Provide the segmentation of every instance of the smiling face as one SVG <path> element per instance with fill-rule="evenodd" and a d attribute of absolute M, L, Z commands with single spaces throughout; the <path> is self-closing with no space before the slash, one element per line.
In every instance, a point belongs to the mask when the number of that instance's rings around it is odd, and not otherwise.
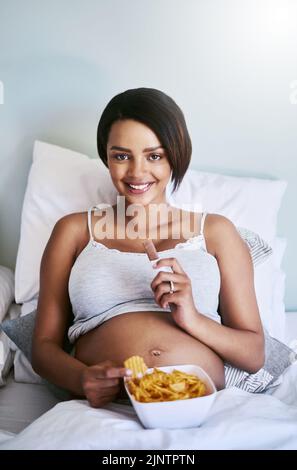
<path fill-rule="evenodd" d="M 158 204 L 166 202 L 166 186 L 170 180 L 171 170 L 169 162 L 164 148 L 155 133 L 147 126 L 137 121 L 129 119 L 114 122 L 110 130 L 107 145 L 107 161 L 111 177 L 114 185 L 120 195 L 125 196 L 126 203 L 136 203 L 145 206 L 151 203 Z"/>

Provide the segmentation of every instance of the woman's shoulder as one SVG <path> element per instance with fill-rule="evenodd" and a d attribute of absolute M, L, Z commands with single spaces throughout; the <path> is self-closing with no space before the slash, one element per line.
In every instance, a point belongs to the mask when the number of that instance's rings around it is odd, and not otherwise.
<path fill-rule="evenodd" d="M 60 225 L 59 226 L 64 228 L 65 230 L 74 229 L 78 230 L 82 228 L 85 223 L 85 221 L 87 217 L 87 213 L 86 211 L 84 212 L 79 212 L 69 213 L 61 217 L 56 223 L 56 225 Z"/>
<path fill-rule="evenodd" d="M 220 251 L 225 251 L 229 248 L 231 249 L 237 241 L 241 242 L 241 238 L 233 222 L 227 217 L 219 214 L 213 213 L 208 213 L 206 219 L 205 218 L 204 233 L 205 237 L 207 240 L 211 250 L 217 256 Z"/>
<path fill-rule="evenodd" d="M 220 233 L 230 230 L 234 230 L 235 226 L 231 220 L 225 216 L 215 213 L 207 213 L 207 215 L 205 224 L 207 225 L 208 229 L 212 235 L 217 235 L 215 234 Z"/>
<path fill-rule="evenodd" d="M 82 212 L 76 212 L 67 214 L 61 217 L 56 223 L 55 227 L 57 227 L 62 234 L 69 236 L 76 242 L 76 246 L 79 248 L 80 244 L 84 244 L 88 238 L 87 212 L 88 211 Z"/>
<path fill-rule="evenodd" d="M 222 215 L 216 213 L 212 213 L 205 211 L 197 212 L 199 211 L 193 211 L 181 210 L 181 212 L 185 217 L 188 216 L 191 221 L 197 220 L 201 229 L 201 227 L 203 216 L 205 217 L 204 224 L 204 231 L 207 230 L 209 236 L 215 236 L 220 233 L 230 230 L 235 227 L 230 219 Z"/>

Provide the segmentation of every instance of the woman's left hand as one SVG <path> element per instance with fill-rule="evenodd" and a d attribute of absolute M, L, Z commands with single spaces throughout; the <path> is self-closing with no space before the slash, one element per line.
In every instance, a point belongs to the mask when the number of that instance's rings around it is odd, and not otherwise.
<path fill-rule="evenodd" d="M 170 306 L 172 316 L 177 325 L 186 330 L 190 327 L 191 323 L 198 313 L 193 300 L 191 280 L 182 268 L 176 258 L 162 258 L 155 262 L 157 268 L 165 266 L 170 266 L 173 272 L 159 272 L 151 283 L 151 287 L 154 293 L 156 302 L 158 304 L 163 308 Z M 170 281 L 173 281 L 174 292 L 170 294 Z"/>

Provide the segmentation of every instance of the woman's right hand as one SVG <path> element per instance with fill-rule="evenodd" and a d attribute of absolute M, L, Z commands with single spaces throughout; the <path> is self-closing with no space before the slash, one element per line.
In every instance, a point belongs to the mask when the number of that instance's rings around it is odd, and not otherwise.
<path fill-rule="evenodd" d="M 112 401 L 116 397 L 120 390 L 120 381 L 124 376 L 128 376 L 130 375 L 126 368 L 117 365 L 112 361 L 108 360 L 92 366 L 86 366 L 81 375 L 81 384 L 85 396 L 92 407 L 98 408 L 107 404 Z"/>

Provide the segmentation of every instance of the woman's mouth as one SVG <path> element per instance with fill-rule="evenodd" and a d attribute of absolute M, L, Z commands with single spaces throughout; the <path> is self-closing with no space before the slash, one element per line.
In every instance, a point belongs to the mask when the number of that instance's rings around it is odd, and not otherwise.
<path fill-rule="evenodd" d="M 125 184 L 127 187 L 129 192 L 133 194 L 141 194 L 148 191 L 150 188 L 154 183 L 152 182 L 150 183 L 140 184 L 136 185 L 136 184 L 125 183 Z"/>

